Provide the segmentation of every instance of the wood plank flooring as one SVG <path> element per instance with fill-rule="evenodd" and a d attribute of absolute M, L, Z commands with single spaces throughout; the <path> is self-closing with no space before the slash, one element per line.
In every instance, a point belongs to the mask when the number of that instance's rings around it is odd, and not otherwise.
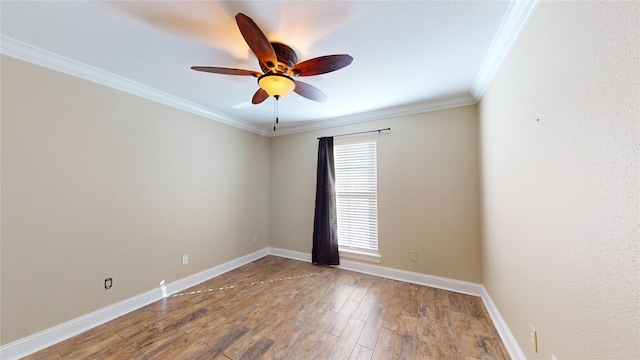
<path fill-rule="evenodd" d="M 268 359 L 510 359 L 480 298 L 328 267 L 315 266 L 308 263 L 272 256 L 268 256 L 196 286 L 182 293 L 173 295 L 25 358 L 32 359 L 208 359 L 216 360 Z"/>

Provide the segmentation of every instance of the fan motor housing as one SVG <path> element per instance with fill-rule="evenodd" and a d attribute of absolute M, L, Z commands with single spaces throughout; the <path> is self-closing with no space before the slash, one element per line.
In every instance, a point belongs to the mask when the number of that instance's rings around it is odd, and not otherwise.
<path fill-rule="evenodd" d="M 294 50 L 290 47 L 284 44 L 275 42 L 270 43 L 273 48 L 277 58 L 278 62 L 275 67 L 276 68 L 271 68 L 259 61 L 259 65 L 264 73 L 273 73 L 286 74 L 290 68 L 297 64 L 297 56 Z"/>

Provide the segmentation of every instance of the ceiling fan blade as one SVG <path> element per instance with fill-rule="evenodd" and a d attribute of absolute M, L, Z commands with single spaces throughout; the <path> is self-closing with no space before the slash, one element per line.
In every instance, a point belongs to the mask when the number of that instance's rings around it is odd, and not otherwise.
<path fill-rule="evenodd" d="M 300 95 L 311 100 L 321 102 L 327 99 L 326 95 L 320 90 L 313 86 L 309 84 L 295 80 L 296 85 L 293 91 Z"/>
<path fill-rule="evenodd" d="M 328 55 L 315 58 L 304 61 L 292 67 L 290 71 L 296 76 L 309 76 L 322 74 L 338 70 L 351 64 L 353 60 L 352 56 L 345 54 L 341 54 L 337 55 Z"/>
<path fill-rule="evenodd" d="M 254 95 L 252 99 L 252 103 L 255 104 L 259 104 L 261 103 L 269 97 L 269 96 L 267 92 L 261 88 L 259 88 Z"/>
<path fill-rule="evenodd" d="M 247 44 L 259 60 L 269 68 L 275 67 L 277 64 L 277 58 L 274 49 L 265 35 L 253 20 L 249 17 L 241 13 L 238 13 L 235 18 L 240 31 Z"/>
<path fill-rule="evenodd" d="M 249 70 L 238 69 L 230 68 L 219 67 L 201 66 L 192 66 L 191 69 L 198 71 L 214 73 L 230 75 L 234 75 L 251 76 L 258 77 L 262 75 L 261 73 L 255 71 Z"/>

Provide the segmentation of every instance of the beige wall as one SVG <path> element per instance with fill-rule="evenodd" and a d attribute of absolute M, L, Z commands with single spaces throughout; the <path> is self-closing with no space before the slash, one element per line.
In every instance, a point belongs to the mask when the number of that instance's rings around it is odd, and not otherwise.
<path fill-rule="evenodd" d="M 480 259 L 480 213 L 477 110 L 474 105 L 458 108 L 406 116 L 354 125 L 271 138 L 270 205 L 270 246 L 309 253 L 312 246 L 317 154 L 317 137 L 359 131 L 390 127 L 391 131 L 378 136 L 379 251 L 382 256 L 381 266 L 385 266 L 455 279 L 481 283 L 482 282 Z M 418 251 L 418 262 L 410 262 L 408 258 L 410 249 Z"/>
<path fill-rule="evenodd" d="M 2 224 L 1 273 L 2 279 L 1 344 L 7 343 L 158 287 L 161 280 L 171 282 L 268 246 L 269 143 L 267 138 L 86 81 L 2 56 L 2 103 L 1 118 Z M 103 290 L 105 277 L 114 277 L 114 287 L 108 291 Z M 189 266 L 180 266 L 180 257 L 189 254 Z M 256 234 L 260 243 L 251 243 Z"/>
<path fill-rule="evenodd" d="M 108 88 L 2 56 L 1 161 L 1 345 L 158 287 L 160 280 L 170 282 L 268 246 L 311 253 L 317 137 L 385 127 L 393 129 L 378 136 L 380 250 L 384 266 L 484 284 L 528 358 L 640 358 L 640 171 L 638 2 L 542 2 L 478 106 L 469 106 L 269 139 Z M 536 355 L 528 345 L 528 323 L 538 328 L 540 352 Z M 113 276 L 114 288 L 105 292 L 102 280 Z M 418 250 L 418 263 L 408 262 L 408 250 Z M 190 264 L 182 268 L 179 261 L 182 254 L 190 255 Z"/>
<path fill-rule="evenodd" d="M 640 207 L 640 130 L 639 102 L 640 92 L 639 2 L 542 2 L 527 27 L 523 32 L 480 103 L 483 187 L 483 272 L 485 285 L 528 359 L 550 359 L 553 353 L 559 359 L 640 359 Z M 534 353 L 528 339 L 528 323 L 537 327 L 540 353 Z"/>

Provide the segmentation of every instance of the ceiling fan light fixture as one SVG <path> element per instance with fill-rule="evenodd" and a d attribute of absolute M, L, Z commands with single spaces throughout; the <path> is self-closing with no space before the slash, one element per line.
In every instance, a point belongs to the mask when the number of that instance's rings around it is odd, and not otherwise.
<path fill-rule="evenodd" d="M 294 80 L 290 77 L 285 75 L 279 74 L 266 74 L 259 77 L 258 82 L 259 86 L 269 94 L 267 95 L 278 98 L 284 97 L 294 89 L 296 85 Z"/>

